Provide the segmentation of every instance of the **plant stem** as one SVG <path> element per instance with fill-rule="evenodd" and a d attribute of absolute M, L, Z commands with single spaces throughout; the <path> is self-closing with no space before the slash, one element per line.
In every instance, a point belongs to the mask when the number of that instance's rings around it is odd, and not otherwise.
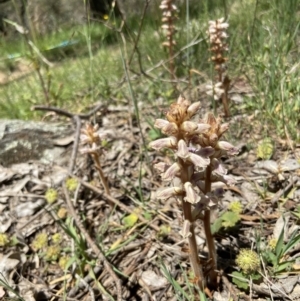
<path fill-rule="evenodd" d="M 201 291 L 203 291 L 206 285 L 201 263 L 198 256 L 198 252 L 195 234 L 193 221 L 192 216 L 192 207 L 190 203 L 185 201 L 183 197 L 181 197 L 182 207 L 183 208 L 184 220 L 188 220 L 190 223 L 190 227 L 189 232 L 192 234 L 188 237 L 189 247 L 189 253 L 190 261 L 194 274 L 194 276 Z M 190 180 L 190 175 L 192 175 L 191 169 L 190 171 L 188 166 L 186 165 L 183 160 L 179 159 L 180 164 L 183 166 L 181 174 L 182 186 L 186 182 Z"/>
<path fill-rule="evenodd" d="M 191 234 L 188 239 L 189 245 L 189 253 L 190 261 L 194 274 L 194 276 L 201 291 L 203 291 L 205 287 L 205 281 L 203 273 L 202 268 L 198 255 L 198 251 L 197 247 L 195 234 L 194 229 L 194 224 L 192 220 L 191 208 L 191 204 L 182 200 L 182 206 L 184 215 L 184 219 L 190 221 L 190 232 Z"/>
<path fill-rule="evenodd" d="M 96 167 L 102 184 L 104 188 L 106 194 L 109 195 L 110 195 L 110 191 L 107 180 L 106 179 L 101 166 L 98 154 L 94 154 L 93 152 L 92 157 Z"/>
<path fill-rule="evenodd" d="M 217 283 L 217 271 L 216 273 L 217 265 L 217 256 L 214 239 L 212 233 L 211 234 L 210 214 L 210 210 L 205 210 L 204 218 L 203 222 L 204 224 L 204 228 L 207 244 L 208 249 L 209 251 L 209 255 L 211 262 L 211 268 L 209 272 L 209 283 L 214 287 Z M 211 165 L 209 165 L 206 170 L 205 190 L 205 194 L 209 193 L 211 190 Z"/>

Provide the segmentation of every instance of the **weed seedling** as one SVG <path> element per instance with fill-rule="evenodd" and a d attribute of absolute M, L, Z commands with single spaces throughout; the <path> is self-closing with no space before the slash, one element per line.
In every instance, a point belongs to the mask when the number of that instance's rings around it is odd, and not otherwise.
<path fill-rule="evenodd" d="M 213 62 L 215 71 L 217 76 L 217 82 L 210 87 L 209 92 L 214 98 L 216 100 L 221 99 L 223 104 L 224 113 L 227 118 L 230 115 L 229 108 L 228 92 L 230 83 L 229 77 L 226 74 L 226 68 L 225 64 L 228 58 L 224 56 L 224 53 L 228 51 L 228 46 L 226 40 L 228 37 L 226 31 L 230 24 L 224 22 L 224 17 L 215 21 L 209 21 L 209 27 L 208 31 L 210 44 L 211 48 L 210 49 L 212 55 L 210 59 Z"/>

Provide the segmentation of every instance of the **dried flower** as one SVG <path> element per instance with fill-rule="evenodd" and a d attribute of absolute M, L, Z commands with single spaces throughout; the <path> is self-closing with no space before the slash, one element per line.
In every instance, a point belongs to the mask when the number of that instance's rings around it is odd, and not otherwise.
<path fill-rule="evenodd" d="M 68 211 L 67 210 L 65 207 L 60 207 L 57 213 L 57 216 L 61 219 L 65 219 L 67 216 Z"/>

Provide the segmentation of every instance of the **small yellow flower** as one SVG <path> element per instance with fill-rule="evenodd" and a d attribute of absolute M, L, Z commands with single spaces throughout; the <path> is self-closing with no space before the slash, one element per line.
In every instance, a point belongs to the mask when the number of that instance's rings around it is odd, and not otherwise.
<path fill-rule="evenodd" d="M 49 246 L 46 251 L 45 255 L 45 259 L 48 261 L 56 261 L 58 258 L 60 254 L 61 248 L 57 245 L 51 245 L 53 246 Z"/>
<path fill-rule="evenodd" d="M 229 210 L 235 213 L 239 214 L 241 213 L 243 209 L 242 205 L 240 201 L 235 201 L 231 202 L 228 206 L 228 210 Z"/>
<path fill-rule="evenodd" d="M 39 233 L 35 238 L 32 243 L 32 248 L 37 251 L 38 250 L 39 250 L 47 246 L 48 238 L 46 233 Z"/>
<path fill-rule="evenodd" d="M 60 257 L 60 258 L 58 263 L 61 269 L 64 270 L 67 268 L 67 264 L 70 259 L 70 257 L 68 256 L 64 256 Z"/>
<path fill-rule="evenodd" d="M 274 251 L 276 247 L 278 240 L 279 239 L 273 238 L 269 240 L 268 245 L 272 251 Z"/>
<path fill-rule="evenodd" d="M 236 263 L 240 269 L 241 269 L 244 274 L 248 275 L 250 274 L 258 271 L 260 267 L 260 260 L 259 255 L 255 252 L 249 249 L 242 249 L 236 259 Z"/>
<path fill-rule="evenodd" d="M 45 197 L 48 203 L 50 204 L 54 203 L 57 199 L 58 194 L 57 190 L 53 189 L 54 188 L 50 188 L 46 191 L 45 196 Z"/>
<path fill-rule="evenodd" d="M 74 178 L 68 178 L 66 181 L 66 186 L 68 190 L 68 191 L 73 192 L 77 189 L 78 185 L 78 180 Z"/>
<path fill-rule="evenodd" d="M 3 247 L 9 244 L 10 240 L 8 236 L 6 236 L 8 235 L 4 233 L 0 233 L 0 247 Z"/>
<path fill-rule="evenodd" d="M 58 244 L 62 241 L 62 237 L 60 233 L 56 233 L 52 235 L 52 241 L 54 244 Z"/>

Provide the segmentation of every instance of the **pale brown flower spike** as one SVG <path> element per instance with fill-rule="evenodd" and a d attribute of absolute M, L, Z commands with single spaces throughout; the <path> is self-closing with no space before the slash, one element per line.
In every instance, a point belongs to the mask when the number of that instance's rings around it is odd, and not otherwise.
<path fill-rule="evenodd" d="M 173 48 L 176 43 L 174 39 L 174 35 L 176 31 L 174 23 L 175 17 L 176 19 L 176 14 L 178 10 L 175 4 L 174 5 L 175 0 L 162 0 L 160 7 L 161 8 L 163 17 L 162 18 L 162 24 L 163 22 L 162 28 L 166 37 L 166 42 L 165 40 L 162 44 L 163 46 L 168 48 L 169 52 L 169 63 L 171 76 L 174 80 L 175 76 L 173 53 Z"/>
<path fill-rule="evenodd" d="M 214 64 L 214 68 L 217 74 L 217 82 L 207 86 L 208 91 L 207 94 L 214 96 L 214 99 L 217 100 L 221 99 L 223 104 L 224 112 L 226 117 L 230 116 L 229 107 L 228 93 L 230 82 L 229 78 L 226 74 L 226 64 L 228 58 L 223 54 L 228 51 L 228 46 L 226 42 L 228 36 L 226 31 L 229 26 L 228 22 L 224 22 L 224 18 L 213 21 L 209 21 L 209 28 L 207 32 L 209 37 L 209 41 L 211 46 L 210 50 L 212 54 L 210 59 Z"/>
<path fill-rule="evenodd" d="M 150 143 L 150 147 L 156 150 L 167 149 L 172 150 L 175 156 L 175 162 L 169 165 L 161 162 L 154 166 L 157 171 L 161 174 L 163 180 L 167 182 L 173 181 L 173 185 L 158 192 L 156 197 L 163 200 L 174 197 L 180 201 L 182 205 L 184 218 L 184 225 L 185 229 L 182 231 L 189 242 L 190 254 L 190 261 L 193 269 L 196 282 L 202 291 L 205 289 L 207 283 L 214 284 L 217 279 L 217 257 L 213 238 L 210 229 L 210 210 L 216 207 L 223 192 L 222 188 L 211 192 L 211 186 L 212 182 L 221 181 L 228 185 L 234 184 L 234 179 L 226 174 L 227 172 L 219 160 L 222 156 L 238 154 L 238 150 L 228 142 L 220 140 L 228 128 L 228 124 L 221 124 L 220 118 L 216 118 L 212 113 L 207 114 L 204 119 L 197 122 L 193 118 L 200 107 L 200 101 L 192 104 L 181 95 L 175 104 L 174 102 L 165 114 L 167 120 L 161 119 L 157 119 L 154 125 L 158 128 L 168 137 L 159 139 Z M 203 220 L 211 264 L 211 269 L 206 280 L 204 276 L 198 255 L 194 229 L 194 223 L 197 218 Z"/>
<path fill-rule="evenodd" d="M 110 191 L 108 183 L 102 169 L 100 162 L 100 156 L 103 154 L 101 142 L 102 140 L 100 135 L 98 131 L 100 126 L 96 125 L 94 127 L 91 123 L 86 123 L 85 128 L 81 130 L 80 141 L 81 145 L 82 145 L 86 146 L 80 149 L 80 152 L 84 154 L 90 154 L 94 162 L 94 163 L 99 175 L 99 177 L 104 188 L 106 194 L 110 195 Z"/>

